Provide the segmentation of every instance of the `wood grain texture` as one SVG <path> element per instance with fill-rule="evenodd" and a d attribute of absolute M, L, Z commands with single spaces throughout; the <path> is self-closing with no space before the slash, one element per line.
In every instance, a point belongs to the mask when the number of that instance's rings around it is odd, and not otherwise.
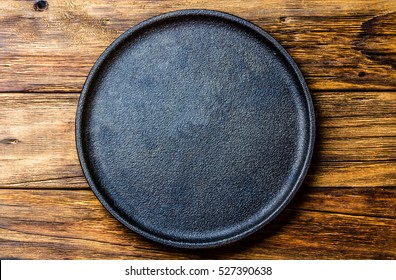
<path fill-rule="evenodd" d="M 195 0 L 156 1 L 150 0 L 120 1 L 102 0 L 50 0 L 48 10 L 40 12 L 34 10 L 32 0 L 2 0 L 0 7 L 0 258 L 45 259 L 396 259 L 396 2 L 388 0 L 332 0 L 328 1 L 312 0 L 279 1 L 275 0 L 221 0 L 217 1 Z M 80 91 L 88 73 L 96 59 L 111 42 L 130 27 L 150 17 L 169 11 L 189 8 L 201 8 L 219 10 L 237 15 L 253 22 L 266 30 L 282 44 L 297 62 L 307 80 L 314 102 L 317 120 L 317 137 L 313 160 L 303 186 L 286 210 L 270 224 L 255 234 L 237 243 L 217 249 L 189 251 L 165 247 L 149 241 L 126 229 L 105 210 L 88 187 L 77 158 L 74 135 L 75 113 Z"/>
<path fill-rule="evenodd" d="M 330 213 L 325 212 L 291 209 L 287 210 L 267 227 L 234 245 L 210 250 L 187 251 L 165 247 L 146 240 L 122 226 L 105 211 L 90 191 L 18 190 L 0 190 L 0 238 L 1 242 L 0 255 L 6 258 L 44 258 L 66 259 L 97 258 L 126 259 L 130 258 L 173 259 L 193 259 L 200 258 L 223 259 L 266 259 L 270 258 L 281 259 L 302 259 L 309 258 L 338 259 L 342 258 L 391 259 L 396 257 L 396 219 Z M 379 207 L 387 201 L 372 200 L 370 192 L 360 192 L 350 193 L 346 192 L 350 204 L 355 199 L 360 200 L 363 212 L 370 207 L 370 202 L 363 202 L 364 199 L 370 200 L 374 207 Z M 327 200 L 345 202 L 345 196 L 330 192 Z M 394 189 L 384 190 L 390 198 L 396 194 Z M 324 206 L 334 209 L 344 209 L 335 203 Z M 310 204 L 303 201 L 299 207 L 310 208 Z M 322 203 L 313 199 L 311 203 Z"/>
<path fill-rule="evenodd" d="M 317 137 L 315 154 L 307 181 L 312 186 L 322 187 L 337 186 L 396 186 L 396 180 L 396 113 L 396 92 L 383 93 L 373 92 L 366 93 L 314 92 L 313 97 L 316 105 L 317 123 Z M 45 188 L 86 188 L 76 151 L 74 135 L 75 125 L 75 113 L 79 94 L 32 94 L 2 93 L 0 97 L 2 108 L 0 112 L 0 147 L 1 151 L 0 166 L 3 171 L 0 175 L 0 188 L 18 187 Z M 357 111 L 356 115 L 346 115 L 345 110 L 349 105 L 349 111 Z M 371 118 L 370 114 L 379 115 Z"/>
<path fill-rule="evenodd" d="M 32 1 L 5 0 L 0 2 L 0 81 L 0 91 L 80 91 L 86 76 L 96 59 L 111 42 L 122 33 L 139 22 L 156 15 L 173 10 L 195 8 L 213 9 L 231 13 L 249 20 L 265 29 L 289 51 L 301 68 L 311 89 L 319 90 L 354 89 L 396 89 L 396 1 L 372 1 L 338 0 L 325 1 L 315 0 L 306 1 L 244 0 L 200 1 L 196 0 L 180 1 L 152 1 L 142 0 L 132 1 L 124 0 L 116 1 L 96 0 L 92 1 L 76 0 L 61 1 L 52 0 L 48 10 L 40 12 L 34 10 Z"/>

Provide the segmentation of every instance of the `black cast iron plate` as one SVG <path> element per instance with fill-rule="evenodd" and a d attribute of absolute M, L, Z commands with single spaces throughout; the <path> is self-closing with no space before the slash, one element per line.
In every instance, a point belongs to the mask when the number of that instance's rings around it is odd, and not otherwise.
<path fill-rule="evenodd" d="M 205 10 L 184 10 L 161 15 L 141 23 L 127 31 L 108 47 L 95 64 L 86 81 L 78 105 L 76 121 L 76 141 L 79 158 L 88 183 L 100 201 L 112 215 L 129 228 L 152 240 L 176 247 L 195 248 L 219 246 L 243 238 L 269 222 L 285 207 L 301 185 L 308 168 L 313 148 L 315 131 L 313 106 L 309 92 L 302 75 L 291 57 L 275 40 L 260 28 L 240 18 L 220 12 Z"/>

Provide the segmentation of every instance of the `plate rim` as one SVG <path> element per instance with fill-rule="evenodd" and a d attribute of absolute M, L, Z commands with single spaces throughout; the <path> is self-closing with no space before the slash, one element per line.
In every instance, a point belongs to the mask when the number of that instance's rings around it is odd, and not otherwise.
<path fill-rule="evenodd" d="M 192 249 L 211 248 L 225 245 L 237 241 L 254 233 L 269 223 L 283 211 L 300 188 L 307 174 L 312 158 L 315 143 L 316 133 L 315 111 L 311 95 L 305 80 L 299 68 L 289 53 L 274 38 L 261 28 L 249 21 L 234 15 L 220 11 L 204 9 L 185 9 L 165 13 L 152 17 L 137 24 L 126 31 L 112 42 L 103 52 L 96 61 L 89 73 L 84 84 L 79 98 L 76 112 L 75 127 L 75 139 L 78 158 L 85 177 L 91 189 L 97 198 L 109 213 L 126 227 L 144 237 L 162 244 L 175 247 Z M 295 181 L 294 186 L 290 188 L 288 194 L 268 217 L 246 230 L 230 237 L 214 241 L 202 242 L 193 242 L 179 241 L 162 238 L 162 237 L 134 225 L 117 212 L 97 187 L 91 175 L 90 169 L 86 159 L 82 137 L 82 125 L 84 117 L 83 112 L 86 106 L 86 100 L 93 80 L 103 65 L 114 50 L 126 40 L 141 30 L 161 21 L 192 16 L 206 16 L 215 17 L 229 22 L 236 23 L 243 27 L 255 32 L 259 36 L 263 37 L 272 44 L 287 62 L 296 76 L 299 84 L 301 88 L 308 111 L 309 134 L 305 160 L 302 166 L 301 171 Z"/>

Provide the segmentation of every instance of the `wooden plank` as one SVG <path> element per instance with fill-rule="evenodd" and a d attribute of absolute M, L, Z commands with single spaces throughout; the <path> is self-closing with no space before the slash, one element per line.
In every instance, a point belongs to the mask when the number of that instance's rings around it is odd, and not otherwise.
<path fill-rule="evenodd" d="M 305 187 L 369 187 L 373 188 L 380 187 L 392 187 L 396 185 L 395 171 L 396 167 L 395 162 L 329 162 L 321 163 L 313 162 L 304 183 Z M 13 189 L 17 188 L 28 189 L 88 189 L 89 187 L 78 164 L 52 167 L 50 163 L 42 164 L 41 168 L 27 169 L 23 162 L 16 162 L 19 166 L 14 167 L 15 173 L 5 173 L 8 171 L 6 165 L 2 164 L 2 170 L 7 171 L 4 173 L 0 174 L 1 181 L 0 185 L 0 189 Z M 57 173 L 53 170 L 57 169 Z"/>
<path fill-rule="evenodd" d="M 43 180 L 45 185 L 50 180 L 58 181 L 62 177 L 62 186 L 69 187 L 74 187 L 76 183 L 85 183 L 77 157 L 74 138 L 76 105 L 78 100 L 78 95 L 62 94 L 41 95 L 5 94 L 0 96 L 2 110 L 0 112 L 0 171 L 0 185 L 7 184 L 12 187 L 16 183 L 33 182 L 40 188 Z"/>
<path fill-rule="evenodd" d="M 392 116 L 396 115 L 396 92 L 372 92 L 368 91 L 362 92 L 317 92 L 313 91 L 311 94 L 313 99 L 316 112 L 318 117 L 325 118 L 359 117 L 365 117 L 380 118 Z"/>
<path fill-rule="evenodd" d="M 46 259 L 49 255 L 53 259 L 194 259 L 199 258 L 224 259 L 310 259 L 314 256 L 320 259 L 394 259 L 396 255 L 396 219 L 348 215 L 290 209 L 284 212 L 269 225 L 255 234 L 234 245 L 212 250 L 187 251 L 165 247 L 144 239 L 124 227 L 109 215 L 90 191 L 20 190 L 0 190 L 0 258 Z M 337 195 L 330 198 L 337 201 Z M 353 195 L 348 197 L 354 199 Z M 337 208 L 336 203 L 332 204 Z"/>
<path fill-rule="evenodd" d="M 293 200 L 288 209 L 293 209 L 315 211 L 320 211 L 332 213 L 347 214 L 363 216 L 396 218 L 396 187 L 378 188 L 367 187 L 355 188 L 346 187 L 334 188 L 319 188 L 303 186 Z"/>
<path fill-rule="evenodd" d="M 317 111 L 318 136 L 312 165 L 306 182 L 310 186 L 324 187 L 333 186 L 396 186 L 396 154 L 392 151 L 396 150 L 396 120 L 395 107 L 396 93 L 351 93 L 353 99 L 356 95 L 364 105 L 357 109 L 352 101 L 350 108 L 351 117 L 347 115 L 348 106 L 344 104 L 341 109 L 335 109 L 348 98 L 338 93 L 321 93 L 313 93 Z M 0 114 L 0 188 L 87 188 L 76 154 L 74 134 L 75 112 L 79 94 L 29 94 L 5 93 L 0 95 L 0 103 L 2 107 Z M 369 117 L 374 114 L 375 118 Z"/>
<path fill-rule="evenodd" d="M 122 0 L 116 1 L 102 0 L 86 1 L 80 0 L 66 1 L 52 0 L 47 11 L 39 12 L 34 10 L 32 1 L 20 1 L 6 0 L 0 2 L 0 88 L 1 92 L 10 91 L 80 91 L 86 76 L 96 59 L 111 42 L 130 27 L 147 18 L 173 10 L 191 8 L 200 8 L 221 10 L 247 19 L 265 29 L 281 43 L 293 56 L 306 77 L 310 88 L 317 90 L 354 89 L 396 89 L 396 28 L 396 1 L 378 1 L 333 0 L 324 2 L 319 0 L 301 1 L 282 1 L 236 0 L 206 1 L 192 0 L 162 1 L 142 0 L 132 1 Z"/>
<path fill-rule="evenodd" d="M 396 165 L 394 161 L 389 162 L 385 161 L 383 162 L 378 162 L 314 162 L 312 163 L 305 181 L 306 186 L 323 187 L 391 187 L 396 185 L 396 177 L 395 175 Z"/>

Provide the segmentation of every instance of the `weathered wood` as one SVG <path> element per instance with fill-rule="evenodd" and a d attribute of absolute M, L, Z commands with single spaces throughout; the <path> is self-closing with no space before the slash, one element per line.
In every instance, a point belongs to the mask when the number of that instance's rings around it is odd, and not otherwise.
<path fill-rule="evenodd" d="M 337 186 L 396 186 L 396 134 L 396 93 L 366 93 L 314 92 L 313 95 L 317 109 L 317 141 L 312 165 L 307 181 L 307 185 L 320 187 Z M 75 112 L 79 94 L 29 94 L 5 93 L 0 95 L 0 148 L 1 152 L 0 163 L 0 188 L 86 188 L 87 186 L 83 177 L 76 152 L 74 135 L 75 121 Z M 350 117 L 346 111 L 352 112 Z"/>
<path fill-rule="evenodd" d="M 331 213 L 347 214 L 374 217 L 384 217 L 396 219 L 396 187 L 376 188 L 369 187 L 353 188 L 348 187 L 332 188 L 316 188 L 314 187 L 310 188 L 303 186 L 288 208 L 293 209 L 328 212 Z"/>
<path fill-rule="evenodd" d="M 382 118 L 396 115 L 396 92 L 372 92 L 368 91 L 362 92 L 363 91 L 351 92 L 317 92 L 313 91 L 311 94 L 313 98 L 315 107 L 318 117 L 325 118 L 332 118 L 334 117 L 338 118 L 345 117 L 363 117 Z"/>
<path fill-rule="evenodd" d="M 252 236 L 239 242 L 235 245 L 211 250 L 186 251 L 161 246 L 142 238 L 124 227 L 109 215 L 90 191 L 20 190 L 0 190 L 0 258 L 24 258 L 33 259 L 50 257 L 56 259 L 96 259 L 100 258 L 123 259 L 194 259 L 199 258 L 226 259 L 295 259 L 315 258 L 332 259 L 354 258 L 361 259 L 394 259 L 396 255 L 396 219 L 317 212 L 320 207 L 313 211 L 289 209 L 280 215 L 275 221 Z M 346 190 L 347 197 L 351 200 L 360 200 L 359 205 L 365 205 L 363 211 L 369 208 L 371 202 L 363 202 L 364 199 L 371 200 L 375 207 L 388 202 L 372 199 L 370 192 L 350 193 Z M 334 201 L 345 202 L 345 197 L 329 192 L 324 202 L 331 200 L 332 210 L 343 208 Z M 385 197 L 395 195 L 394 189 L 390 189 Z M 302 206 L 309 207 L 309 203 L 303 201 Z M 313 199 L 312 203 L 321 203 L 320 201 Z"/>
<path fill-rule="evenodd" d="M 396 185 L 395 170 L 395 162 L 388 162 L 333 162 L 319 163 L 313 162 L 303 185 L 309 187 L 369 187 L 373 188 L 380 187 L 392 187 Z M 27 170 L 23 163 L 16 162 L 15 164 L 19 164 L 15 169 L 14 177 L 7 173 L 9 171 L 3 165 L 1 166 L 5 172 L 1 174 L 2 183 L 0 185 L 0 189 L 18 188 L 27 189 L 39 189 L 43 188 L 50 189 L 85 189 L 89 188 L 83 175 L 79 165 L 64 165 L 61 167 L 51 167 L 50 163 L 41 165 L 42 169 L 38 168 Z"/>
<path fill-rule="evenodd" d="M 184 0 L 167 1 L 51 0 L 48 10 L 41 12 L 35 11 L 31 0 L 2 0 L 0 4 L 0 258 L 65 259 L 330 259 L 396 259 L 396 1 L 337 0 L 327 1 L 314 0 L 296 1 L 222 0 L 218 1 Z M 75 112 L 79 94 L 87 74 L 99 55 L 113 40 L 129 28 L 141 21 L 164 12 L 186 8 L 205 8 L 225 11 L 247 19 L 265 29 L 287 49 L 301 68 L 311 90 L 317 115 L 317 140 L 312 164 L 303 186 L 286 210 L 270 224 L 255 234 L 233 245 L 212 250 L 187 251 L 165 247 L 146 240 L 122 226 L 105 210 L 90 190 L 81 171 L 75 148 L 74 131 Z"/>
<path fill-rule="evenodd" d="M 41 12 L 33 10 L 33 1 L 0 1 L 0 91 L 80 91 L 86 76 L 100 53 L 118 36 L 132 26 L 145 19 L 172 10 L 191 8 L 200 8 L 221 10 L 247 19 L 265 29 L 285 46 L 298 63 L 306 77 L 310 88 L 315 90 L 344 89 L 396 89 L 396 6 L 396 1 L 371 1 L 337 0 L 323 2 L 319 0 L 303 1 L 261 1 L 255 0 L 241 1 L 237 0 L 219 1 L 149 1 L 145 0 L 131 1 L 124 0 L 116 1 L 96 0 L 92 1 L 74 0 L 70 1 L 51 0 L 48 10 Z"/>
<path fill-rule="evenodd" d="M 305 183 L 308 186 L 323 187 L 382 187 L 389 186 L 391 187 L 396 185 L 395 169 L 396 169 L 395 161 L 380 161 L 377 162 L 312 162 Z"/>
<path fill-rule="evenodd" d="M 40 181 L 47 181 L 52 179 L 63 178 L 61 186 L 69 187 L 69 183 L 84 182 L 76 153 L 74 137 L 75 113 L 78 96 L 74 94 L 70 95 L 66 94 L 60 95 L 55 94 L 45 95 L 1 94 L 0 99 L 1 108 L 0 115 L 0 149 L 1 153 L 0 160 L 0 185 L 8 183 L 12 187 L 17 183 L 31 182 L 35 182 L 37 187 L 41 187 Z"/>

